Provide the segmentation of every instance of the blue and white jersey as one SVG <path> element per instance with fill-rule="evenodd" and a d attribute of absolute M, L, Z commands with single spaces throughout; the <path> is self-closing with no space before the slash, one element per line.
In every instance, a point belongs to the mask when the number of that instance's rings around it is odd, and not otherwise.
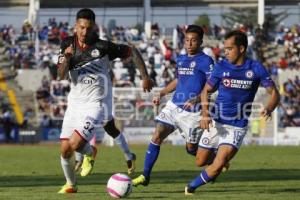
<path fill-rule="evenodd" d="M 239 127 L 243 127 L 247 126 L 248 122 L 248 118 L 251 113 L 252 104 L 256 93 L 260 84 L 264 87 L 269 87 L 275 85 L 270 76 L 268 72 L 260 62 L 246 59 L 245 63 L 240 66 L 236 66 L 230 63 L 226 59 L 216 64 L 210 78 L 209 77 L 208 83 L 211 87 L 218 88 L 218 95 L 216 99 L 214 109 L 213 108 L 214 116 L 214 120 L 220 123 L 234 126 Z"/>
<path fill-rule="evenodd" d="M 202 52 L 200 52 L 192 57 L 190 57 L 187 55 L 180 55 L 177 59 L 177 65 L 176 69 L 177 75 L 177 84 L 175 92 L 172 99 L 172 102 L 179 107 L 183 108 L 184 103 L 188 100 L 197 96 L 200 94 L 213 68 L 213 59 Z M 199 103 L 194 109 L 186 109 L 186 111 L 193 112 L 198 112 L 201 108 Z"/>

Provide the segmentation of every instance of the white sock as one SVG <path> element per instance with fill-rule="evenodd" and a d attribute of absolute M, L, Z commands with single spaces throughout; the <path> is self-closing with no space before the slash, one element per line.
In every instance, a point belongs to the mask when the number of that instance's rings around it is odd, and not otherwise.
<path fill-rule="evenodd" d="M 61 155 L 61 164 L 67 183 L 67 184 L 71 185 L 75 185 L 76 183 L 74 168 L 72 161 L 71 163 L 71 158 L 63 158 Z"/>
<path fill-rule="evenodd" d="M 84 161 L 83 160 L 83 154 L 79 152 L 75 151 L 75 161 L 80 162 Z"/>
<path fill-rule="evenodd" d="M 128 145 L 125 139 L 125 138 L 121 132 L 114 140 L 115 142 L 123 152 L 126 160 L 131 160 L 132 158 L 132 154 L 129 149 Z"/>

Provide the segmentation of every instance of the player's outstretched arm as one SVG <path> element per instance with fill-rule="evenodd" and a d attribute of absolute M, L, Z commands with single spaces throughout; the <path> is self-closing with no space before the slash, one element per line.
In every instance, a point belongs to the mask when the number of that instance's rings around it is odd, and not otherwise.
<path fill-rule="evenodd" d="M 72 57 L 73 53 L 73 48 L 71 44 L 70 46 L 66 48 L 63 54 L 59 55 L 58 66 L 58 75 L 60 79 L 60 80 L 65 79 L 66 75 L 67 74 L 69 70 L 70 58 Z"/>
<path fill-rule="evenodd" d="M 141 77 L 143 81 L 142 87 L 143 87 L 144 92 L 150 92 L 152 90 L 154 83 L 150 78 L 147 71 L 145 63 L 141 55 L 137 49 L 132 45 L 131 44 L 132 52 L 132 60 L 135 65 L 138 69 L 141 75 Z"/>
<path fill-rule="evenodd" d="M 201 105 L 201 117 L 202 115 L 200 122 L 200 128 L 205 129 L 207 129 L 209 132 L 209 127 L 212 121 L 210 116 L 209 109 L 209 94 L 214 92 L 215 91 L 214 88 L 207 83 L 206 84 L 203 89 L 200 95 Z"/>
<path fill-rule="evenodd" d="M 177 79 L 172 80 L 165 88 L 163 88 L 160 92 L 160 97 L 162 97 L 172 92 L 176 89 L 177 83 Z"/>
<path fill-rule="evenodd" d="M 265 118 L 266 120 L 270 118 L 272 113 L 278 105 L 280 101 L 280 95 L 275 85 L 270 87 L 266 88 L 267 92 L 270 96 L 267 104 L 261 112 L 261 117 Z"/>
<path fill-rule="evenodd" d="M 155 106 L 158 106 L 160 103 L 160 99 L 166 95 L 172 92 L 176 89 L 177 81 L 177 79 L 174 79 L 174 80 L 170 82 L 167 86 L 160 91 L 159 94 L 154 96 L 152 101 Z"/>

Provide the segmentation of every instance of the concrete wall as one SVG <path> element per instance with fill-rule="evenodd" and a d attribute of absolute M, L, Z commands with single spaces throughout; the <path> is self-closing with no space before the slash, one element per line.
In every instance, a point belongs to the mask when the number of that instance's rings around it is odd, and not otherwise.
<path fill-rule="evenodd" d="M 18 75 L 16 78 L 17 83 L 24 89 L 22 90 L 27 90 L 35 92 L 41 85 L 42 80 L 43 76 L 45 76 L 49 77 L 49 70 L 47 69 L 42 70 L 40 69 L 27 69 L 25 70 L 20 70 L 18 71 Z"/>

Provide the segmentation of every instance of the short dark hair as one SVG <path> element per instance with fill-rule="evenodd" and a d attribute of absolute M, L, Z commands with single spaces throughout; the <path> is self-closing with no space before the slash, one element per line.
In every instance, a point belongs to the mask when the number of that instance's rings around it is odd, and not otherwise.
<path fill-rule="evenodd" d="M 234 37 L 234 41 L 237 46 L 244 46 L 246 50 L 247 49 L 248 43 L 247 35 L 243 32 L 238 30 L 234 30 L 229 32 L 225 35 L 225 40 L 230 39 L 228 38 Z"/>
<path fill-rule="evenodd" d="M 85 19 L 95 22 L 95 15 L 94 11 L 88 8 L 84 8 L 80 10 L 79 10 L 76 15 L 76 20 L 81 19 Z"/>
<path fill-rule="evenodd" d="M 203 39 L 204 32 L 201 26 L 195 25 L 188 25 L 187 30 L 186 28 L 186 33 L 197 33 L 199 35 L 200 39 Z"/>

